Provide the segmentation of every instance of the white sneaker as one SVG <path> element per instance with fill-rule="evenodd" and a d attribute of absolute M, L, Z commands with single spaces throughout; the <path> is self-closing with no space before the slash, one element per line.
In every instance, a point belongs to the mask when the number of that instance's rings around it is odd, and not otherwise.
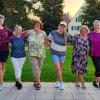
<path fill-rule="evenodd" d="M 4 85 L 2 84 L 4 83 L 0 83 L 0 91 L 3 90 Z"/>
<path fill-rule="evenodd" d="M 59 89 L 62 90 L 64 90 L 64 85 L 62 81 L 60 84 L 60 85 Z"/>
<path fill-rule="evenodd" d="M 55 88 L 59 88 L 60 86 L 60 82 L 58 80 L 55 85 Z"/>

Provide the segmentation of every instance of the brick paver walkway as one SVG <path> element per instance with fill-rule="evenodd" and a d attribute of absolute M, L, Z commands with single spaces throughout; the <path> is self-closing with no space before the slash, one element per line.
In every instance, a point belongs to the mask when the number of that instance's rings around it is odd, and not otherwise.
<path fill-rule="evenodd" d="M 92 86 L 92 83 L 86 83 L 87 89 L 77 88 L 75 87 L 75 83 L 64 83 L 65 85 L 65 89 L 63 91 L 58 89 L 55 89 L 54 87 L 54 83 L 43 82 L 42 85 L 42 86 L 41 90 L 38 91 L 34 89 L 33 84 L 32 82 L 25 82 L 24 81 L 22 90 L 18 90 L 14 87 L 15 83 L 5 83 L 5 86 L 3 90 L 1 91 L 0 92 L 0 100 L 100 100 L 100 88 L 97 89 Z"/>

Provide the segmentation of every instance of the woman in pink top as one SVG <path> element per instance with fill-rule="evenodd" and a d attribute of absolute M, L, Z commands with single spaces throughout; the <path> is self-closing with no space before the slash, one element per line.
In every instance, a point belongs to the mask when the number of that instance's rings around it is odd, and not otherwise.
<path fill-rule="evenodd" d="M 93 23 L 94 31 L 89 33 L 90 39 L 90 55 L 92 58 L 93 63 L 95 68 L 95 78 L 93 82 L 93 86 L 97 88 L 100 87 L 100 21 L 99 20 L 95 20 Z"/>
<path fill-rule="evenodd" d="M 9 38 L 13 33 L 11 30 L 5 27 L 3 27 L 4 22 L 5 18 L 3 15 L 0 15 L 0 90 L 4 89 L 3 88 L 3 79 L 5 72 L 5 64 L 7 60 L 9 53 L 8 44 Z"/>

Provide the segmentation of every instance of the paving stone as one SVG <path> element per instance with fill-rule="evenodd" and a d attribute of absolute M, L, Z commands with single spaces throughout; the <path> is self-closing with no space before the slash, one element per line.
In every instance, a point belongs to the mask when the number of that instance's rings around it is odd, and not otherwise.
<path fill-rule="evenodd" d="M 98 93 L 99 94 L 94 93 L 96 94 L 89 94 L 92 96 L 93 100 L 100 100 L 100 94 Z"/>
<path fill-rule="evenodd" d="M 70 93 L 55 93 L 55 100 L 74 100 L 73 95 Z"/>
<path fill-rule="evenodd" d="M 54 94 L 52 93 L 36 93 L 36 100 L 54 100 Z"/>
<path fill-rule="evenodd" d="M 86 93 L 72 93 L 72 94 L 74 98 L 74 100 L 92 100 L 92 96 L 91 98 L 90 94 Z"/>

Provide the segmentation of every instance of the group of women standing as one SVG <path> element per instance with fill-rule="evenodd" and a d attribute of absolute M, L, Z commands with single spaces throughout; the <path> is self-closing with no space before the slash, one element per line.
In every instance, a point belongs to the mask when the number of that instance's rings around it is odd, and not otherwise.
<path fill-rule="evenodd" d="M 73 45 L 72 62 L 71 66 L 72 72 L 72 73 L 76 74 L 77 78 L 77 80 L 75 84 L 76 87 L 80 87 L 80 86 L 84 89 L 86 88 L 84 80 L 83 75 L 88 72 L 88 51 L 90 51 L 90 55 L 92 58 L 93 63 L 95 67 L 95 77 L 93 83 L 93 84 L 95 87 L 99 87 L 100 85 L 100 43 L 100 21 L 98 20 L 94 21 L 93 26 L 94 26 L 94 30 L 93 32 L 89 32 L 88 26 L 84 25 L 80 28 L 80 34 L 78 34 L 74 36 L 68 35 L 66 31 L 67 25 L 68 24 L 64 21 L 61 21 L 59 25 L 58 24 L 58 29 L 56 30 L 51 31 L 49 35 L 47 36 L 45 31 L 42 30 L 43 25 L 41 21 L 35 21 L 35 23 L 33 25 L 33 29 L 24 31 L 22 31 L 22 27 L 20 25 L 16 25 L 14 30 L 13 33 L 10 29 L 3 27 L 3 25 L 5 18 L 3 15 L 0 15 L 0 90 L 2 90 L 4 86 L 3 81 L 3 79 L 5 71 L 5 64 L 7 60 L 9 53 L 8 44 L 10 41 L 11 45 L 11 52 L 10 54 L 12 63 L 14 68 L 16 80 L 15 87 L 16 85 L 17 89 L 21 89 L 22 87 L 21 79 L 22 69 L 24 63 L 26 58 L 25 49 L 25 45 L 26 41 L 28 41 L 29 47 L 29 59 L 31 63 L 32 67 L 32 71 L 34 76 L 34 86 L 36 90 L 40 90 L 41 89 L 40 78 L 41 74 L 41 70 L 45 57 L 46 57 L 45 52 L 45 43 L 49 45 L 50 47 L 51 55 L 53 62 L 55 66 L 57 77 L 57 81 L 55 85 L 55 88 L 58 88 L 63 91 L 64 87 L 62 76 L 62 68 L 65 61 L 66 55 L 66 47 L 69 43 Z M 90 50 L 89 48 L 90 45 Z M 81 85 L 80 83 L 81 81 Z"/>

